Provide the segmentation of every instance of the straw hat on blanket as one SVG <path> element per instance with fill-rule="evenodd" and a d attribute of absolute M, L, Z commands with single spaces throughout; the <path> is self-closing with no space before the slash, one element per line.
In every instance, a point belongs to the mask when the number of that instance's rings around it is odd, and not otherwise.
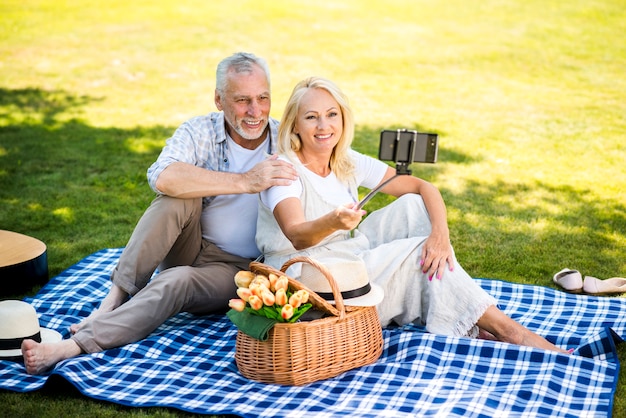
<path fill-rule="evenodd" d="M 23 340 L 30 339 L 40 342 L 57 342 L 62 340 L 61 334 L 54 330 L 40 327 L 38 317 L 34 307 L 25 302 L 17 300 L 5 300 L 0 302 L 0 360 L 22 360 L 22 356 L 21 345 Z"/>

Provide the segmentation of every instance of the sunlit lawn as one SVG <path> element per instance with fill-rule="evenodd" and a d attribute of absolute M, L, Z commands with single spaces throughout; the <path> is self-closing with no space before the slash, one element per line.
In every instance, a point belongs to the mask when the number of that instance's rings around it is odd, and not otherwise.
<path fill-rule="evenodd" d="M 44 2 L 7 0 L 0 4 L 0 227 L 34 236 L 47 243 L 51 276 L 99 249 L 124 246 L 135 224 L 152 197 L 144 173 L 174 129 L 187 118 L 213 110 L 214 68 L 219 59 L 241 49 L 266 57 L 272 69 L 273 115 L 278 118 L 294 83 L 309 75 L 332 77 L 349 95 L 358 120 L 356 149 L 376 156 L 380 129 L 404 127 L 439 132 L 441 145 L 438 164 L 413 166 L 413 172 L 439 186 L 447 202 L 453 243 L 459 259 L 470 275 L 550 286 L 552 274 L 567 266 L 600 278 L 626 275 L 626 63 L 626 8 L 622 1 L 392 1 L 303 2 L 282 0 L 269 2 L 175 1 Z M 168 414 L 166 409 L 127 409 L 57 392 L 24 394 L 0 393 L 0 402 L 15 411 L 50 411 L 49 415 Z M 626 415 L 626 385 L 622 371 L 615 401 L 614 416 Z M 365 209 L 373 210 L 387 201 L 379 196 Z"/>

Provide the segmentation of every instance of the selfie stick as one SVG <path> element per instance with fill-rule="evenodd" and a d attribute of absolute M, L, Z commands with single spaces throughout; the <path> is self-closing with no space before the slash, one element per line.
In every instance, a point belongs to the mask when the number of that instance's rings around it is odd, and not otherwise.
<path fill-rule="evenodd" d="M 408 167 L 409 162 L 405 161 L 398 161 L 397 153 L 399 148 L 400 133 L 407 130 L 397 129 L 396 144 L 394 148 L 394 160 L 396 163 L 396 174 L 392 177 L 388 179 L 369 192 L 358 204 L 354 209 L 359 210 L 379 191 L 390 182 L 396 178 L 401 175 L 410 175 L 411 171 Z M 409 148 L 409 160 L 412 160 L 416 142 L 416 135 L 414 135 L 410 143 Z"/>

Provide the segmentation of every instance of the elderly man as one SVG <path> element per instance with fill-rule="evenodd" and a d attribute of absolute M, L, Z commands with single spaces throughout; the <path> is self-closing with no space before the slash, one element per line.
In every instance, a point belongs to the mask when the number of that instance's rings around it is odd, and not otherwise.
<path fill-rule="evenodd" d="M 225 309 L 236 292 L 233 278 L 237 271 L 248 268 L 249 262 L 260 255 L 255 243 L 257 212 L 257 193 L 275 185 L 288 185 L 298 177 L 291 165 L 274 157 L 278 122 L 269 116 L 271 104 L 269 71 L 265 60 L 248 53 L 237 53 L 219 62 L 216 73 L 215 105 L 219 111 L 191 119 L 180 126 L 166 144 L 157 160 L 148 170 L 148 182 L 158 195 L 139 221 L 111 277 L 112 287 L 98 309 L 82 322 L 71 327 L 72 338 L 56 343 L 39 343 L 26 339 L 21 345 L 27 372 L 33 374 L 45 372 L 60 361 L 84 353 L 92 353 L 138 341 L 144 338 L 171 316 L 183 311 L 198 314 L 205 314 Z M 160 272 L 150 280 L 158 266 Z"/>

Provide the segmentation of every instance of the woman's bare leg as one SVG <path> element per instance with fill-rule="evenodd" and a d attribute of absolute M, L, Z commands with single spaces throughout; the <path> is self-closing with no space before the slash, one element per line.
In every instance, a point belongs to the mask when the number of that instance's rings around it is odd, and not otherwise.
<path fill-rule="evenodd" d="M 490 333 L 497 338 L 497 340 L 514 344 L 539 348 L 569 354 L 569 352 L 556 346 L 537 334 L 529 330 L 509 317 L 492 304 L 478 321 L 477 324 L 480 328 Z"/>
<path fill-rule="evenodd" d="M 481 328 L 479 328 L 479 332 L 477 338 L 480 339 L 496 341 L 498 340 L 494 335 L 487 331 Z"/>

